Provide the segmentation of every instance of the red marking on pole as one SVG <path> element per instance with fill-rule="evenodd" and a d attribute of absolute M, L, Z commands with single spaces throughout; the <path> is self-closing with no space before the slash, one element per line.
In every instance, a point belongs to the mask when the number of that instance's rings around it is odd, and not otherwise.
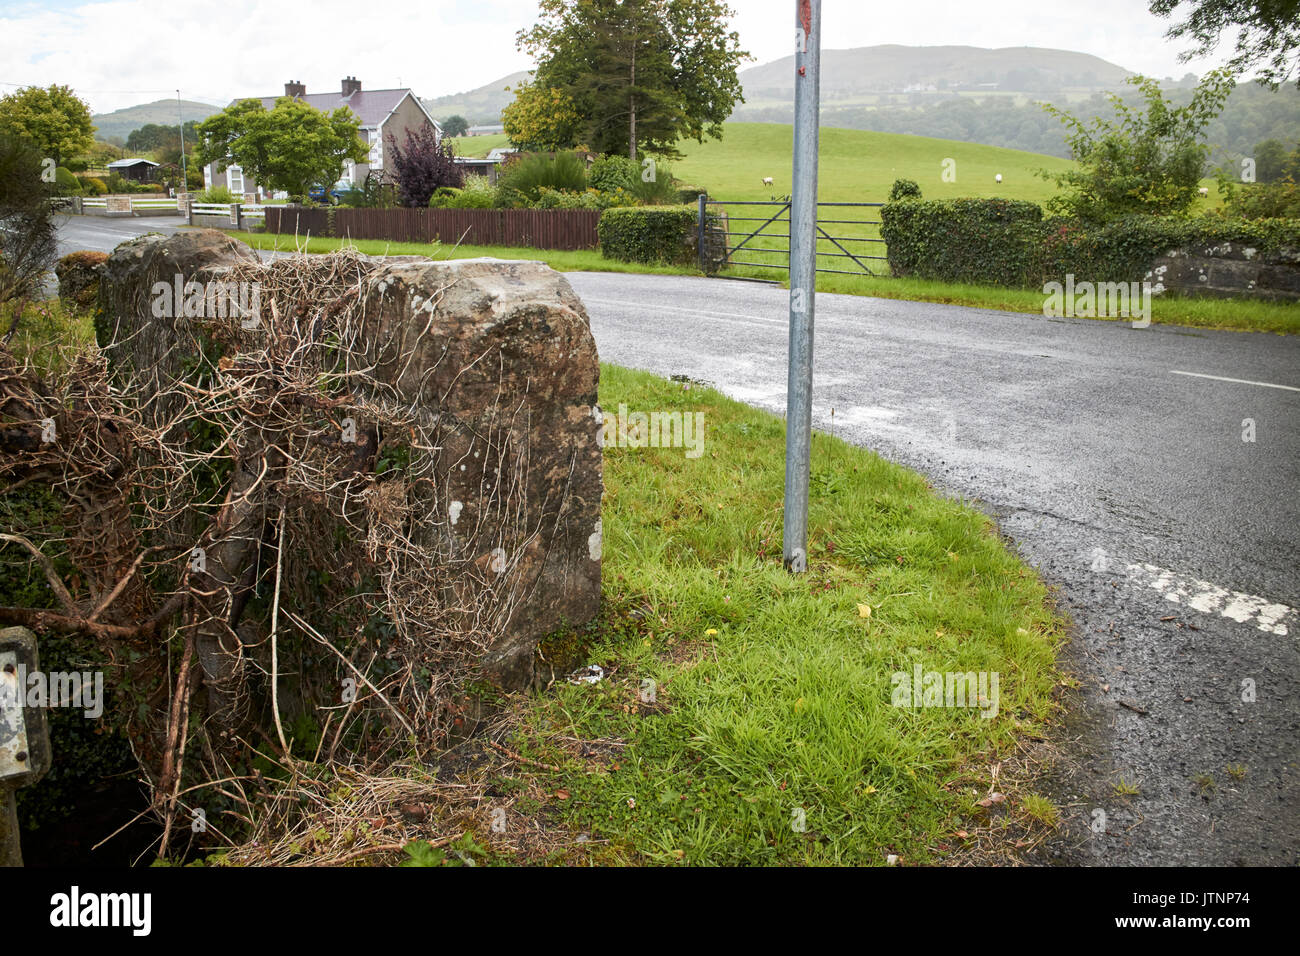
<path fill-rule="evenodd" d="M 798 71 L 800 76 L 806 76 L 806 68 L 804 67 L 800 67 Z"/>
<path fill-rule="evenodd" d="M 800 0 L 800 9 L 799 13 L 802 23 L 805 36 L 809 35 L 811 31 L 811 0 Z"/>

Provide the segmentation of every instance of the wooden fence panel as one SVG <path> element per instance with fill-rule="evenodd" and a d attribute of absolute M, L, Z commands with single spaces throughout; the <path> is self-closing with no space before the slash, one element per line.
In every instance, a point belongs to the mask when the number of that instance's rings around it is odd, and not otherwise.
<path fill-rule="evenodd" d="M 590 249 L 598 246 L 597 224 L 601 213 L 596 210 L 546 210 L 516 209 L 504 210 L 395 208 L 391 209 L 284 207 L 266 208 L 267 232 L 418 243 L 439 241 L 446 245 L 492 245 L 560 250 Z"/>

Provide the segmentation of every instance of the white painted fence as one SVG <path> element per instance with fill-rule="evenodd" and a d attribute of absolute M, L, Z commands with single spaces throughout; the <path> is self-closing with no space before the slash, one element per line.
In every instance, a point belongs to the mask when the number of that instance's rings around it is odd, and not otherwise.
<path fill-rule="evenodd" d="M 266 206 L 257 204 L 228 203 L 210 203 L 192 202 L 190 206 L 192 217 L 202 216 L 226 218 L 232 225 L 238 225 L 241 219 L 259 219 L 264 220 Z M 235 209 L 237 205 L 239 209 L 239 214 L 236 218 Z"/>
<path fill-rule="evenodd" d="M 179 215 L 184 212 L 177 199 L 155 195 L 146 197 L 112 197 L 116 200 L 126 199 L 129 203 L 129 211 L 142 210 L 175 209 Z M 109 205 L 109 197 L 82 198 L 81 203 L 83 209 L 107 209 Z"/>

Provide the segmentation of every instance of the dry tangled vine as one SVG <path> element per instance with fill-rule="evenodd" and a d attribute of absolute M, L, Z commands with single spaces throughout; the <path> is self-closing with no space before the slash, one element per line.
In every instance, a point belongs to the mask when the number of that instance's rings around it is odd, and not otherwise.
<path fill-rule="evenodd" d="M 288 764 L 303 742 L 295 719 L 306 714 L 319 732 L 311 749 L 331 760 L 339 747 L 364 764 L 435 747 L 460 716 L 458 690 L 475 675 L 476 663 L 528 594 L 510 564 L 539 547 L 543 528 L 529 524 L 524 497 L 529 465 L 527 412 L 499 391 L 488 432 L 457 419 L 423 383 L 398 391 L 410 342 L 375 342 L 360 319 L 366 308 L 365 262 L 353 252 L 234 265 L 219 275 L 226 291 L 253 287 L 258 308 L 229 296 L 228 308 L 206 307 L 201 323 L 173 315 L 68 358 L 66 373 L 43 378 L 0 345 L 0 479 L 9 491 L 31 481 L 45 484 L 66 503 L 61 535 L 36 544 L 19 534 L 2 538 L 38 560 L 60 607 L 52 610 L 0 607 L 0 622 L 87 635 L 101 647 L 142 702 L 123 718 L 154 795 L 153 806 L 171 832 L 182 792 L 246 777 L 254 751 L 267 746 Z M 471 447 L 485 459 L 480 497 L 455 533 L 458 511 L 442 490 Z M 64 581 L 46 553 L 51 547 L 65 554 L 76 575 Z"/>

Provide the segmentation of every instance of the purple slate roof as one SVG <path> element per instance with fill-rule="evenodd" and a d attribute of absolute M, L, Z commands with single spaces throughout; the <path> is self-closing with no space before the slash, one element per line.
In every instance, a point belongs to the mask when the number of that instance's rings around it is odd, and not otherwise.
<path fill-rule="evenodd" d="M 322 112 L 328 112 L 346 106 L 359 117 L 361 128 L 376 128 L 392 111 L 408 93 L 414 95 L 409 88 L 402 89 L 361 90 L 344 99 L 339 91 L 327 93 L 310 93 L 298 98 L 303 102 Z M 243 99 L 259 99 L 265 109 L 270 110 L 282 95 L 267 97 L 248 97 Z"/>

